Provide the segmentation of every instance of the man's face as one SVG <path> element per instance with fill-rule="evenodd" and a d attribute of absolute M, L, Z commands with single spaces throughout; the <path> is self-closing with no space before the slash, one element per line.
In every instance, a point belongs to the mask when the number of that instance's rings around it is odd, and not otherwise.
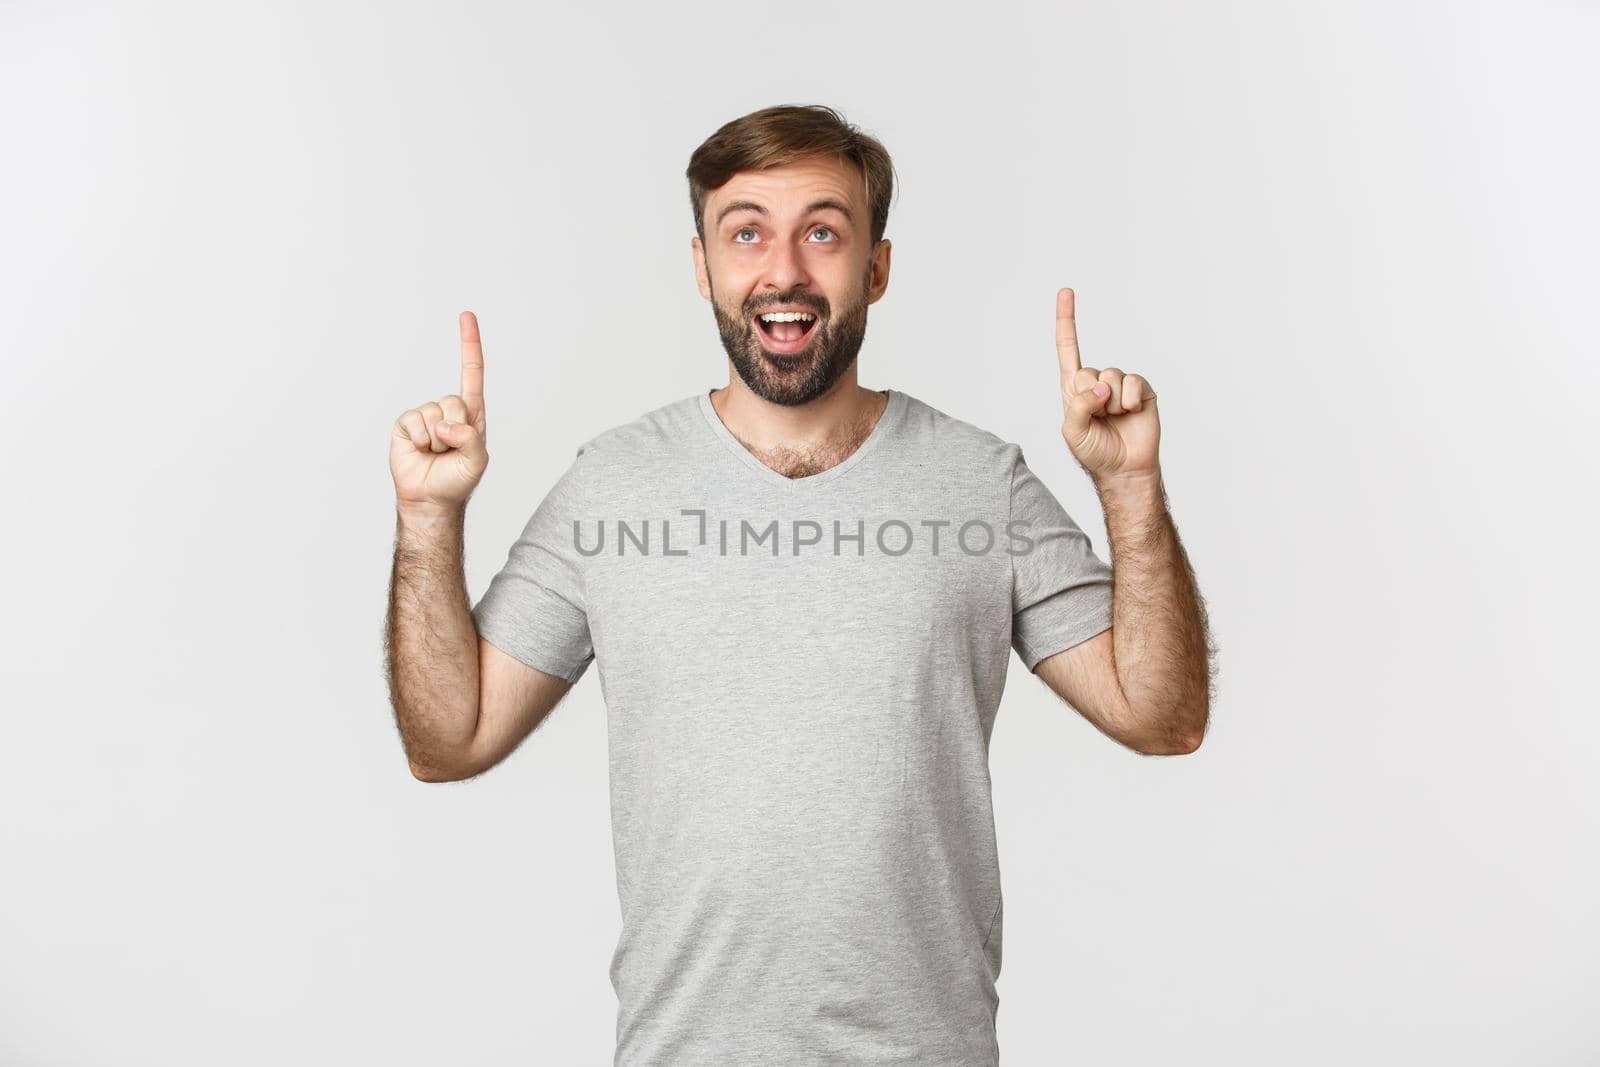
<path fill-rule="evenodd" d="M 776 404 L 801 405 L 825 393 L 854 362 L 864 337 L 868 305 L 880 298 L 887 284 L 891 242 L 870 243 L 870 221 L 863 175 L 846 160 L 826 157 L 756 172 L 742 172 L 708 195 L 704 212 L 705 243 L 692 240 L 700 292 L 711 302 L 721 341 L 742 380 L 756 395 Z M 816 316 L 811 323 L 766 324 L 758 316 L 780 309 L 796 309 Z"/>

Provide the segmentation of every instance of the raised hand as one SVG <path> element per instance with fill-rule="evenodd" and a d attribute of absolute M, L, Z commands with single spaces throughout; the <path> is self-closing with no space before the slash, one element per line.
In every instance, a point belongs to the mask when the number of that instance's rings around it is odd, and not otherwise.
<path fill-rule="evenodd" d="M 395 483 L 399 508 L 456 509 L 462 508 L 486 469 L 488 460 L 483 392 L 483 354 L 477 319 L 471 311 L 463 311 L 459 317 L 461 345 L 461 385 L 459 394 L 451 394 L 402 413 L 393 424 L 390 454 L 391 470 Z"/>
<path fill-rule="evenodd" d="M 1154 477 L 1158 475 L 1159 418 L 1156 408 L 1156 396 L 1145 378 L 1113 367 L 1100 370 L 1081 366 L 1075 322 L 1075 294 L 1071 288 L 1062 288 L 1056 296 L 1056 338 L 1064 413 L 1062 433 L 1071 453 L 1096 483 L 1123 478 Z"/>

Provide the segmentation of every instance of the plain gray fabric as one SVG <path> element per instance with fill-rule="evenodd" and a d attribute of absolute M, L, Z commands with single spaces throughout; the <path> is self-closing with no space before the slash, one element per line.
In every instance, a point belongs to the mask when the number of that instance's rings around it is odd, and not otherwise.
<path fill-rule="evenodd" d="M 618 1000 L 615 1064 L 994 1064 L 1003 917 L 987 751 L 1013 648 L 1028 667 L 1111 626 L 1111 569 L 1023 459 L 1021 448 L 895 389 L 869 437 L 843 463 L 811 477 L 790 480 L 765 466 L 721 424 L 706 389 L 592 437 L 539 505 L 472 614 L 483 637 L 522 662 L 575 683 L 595 661 L 607 714 L 613 832 L 622 929 L 609 969 Z"/>

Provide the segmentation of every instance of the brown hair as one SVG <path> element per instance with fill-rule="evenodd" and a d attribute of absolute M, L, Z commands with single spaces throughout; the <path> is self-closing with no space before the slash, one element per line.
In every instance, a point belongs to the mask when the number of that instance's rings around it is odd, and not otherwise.
<path fill-rule="evenodd" d="M 850 161 L 864 176 L 871 221 L 870 235 L 873 246 L 883 237 L 895 184 L 895 169 L 884 145 L 845 120 L 838 111 L 823 105 L 778 105 L 759 110 L 724 124 L 693 152 L 686 172 L 697 233 L 704 243 L 703 215 L 707 195 L 741 171 L 754 171 L 790 164 L 811 157 L 836 155 Z"/>

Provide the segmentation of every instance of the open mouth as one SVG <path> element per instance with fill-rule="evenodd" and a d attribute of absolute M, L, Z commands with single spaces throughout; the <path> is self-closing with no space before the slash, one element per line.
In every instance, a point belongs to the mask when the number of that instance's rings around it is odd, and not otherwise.
<path fill-rule="evenodd" d="M 768 322 L 757 316 L 755 321 L 762 338 L 763 347 L 774 354 L 791 355 L 801 352 L 810 342 L 820 322 L 820 317 L 815 316 L 808 321 Z"/>

